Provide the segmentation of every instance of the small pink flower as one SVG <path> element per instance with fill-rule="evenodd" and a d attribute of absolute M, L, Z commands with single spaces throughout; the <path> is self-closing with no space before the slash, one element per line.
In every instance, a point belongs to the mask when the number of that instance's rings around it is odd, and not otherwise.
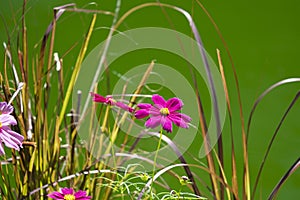
<path fill-rule="evenodd" d="M 16 125 L 17 123 L 17 122 L 14 117 L 8 114 L 1 114 L 0 117 L 0 155 L 6 154 L 5 153 L 2 142 L 3 143 L 8 147 L 19 151 L 22 146 L 22 142 L 24 139 L 24 137 L 16 132 L 12 131 L 10 127 L 8 126 L 12 125 Z"/>
<path fill-rule="evenodd" d="M 78 190 L 80 191 L 74 192 L 75 191 L 71 188 L 62 188 L 60 193 L 56 191 L 49 194 L 48 193 L 48 197 L 49 197 L 56 200 L 90 200 L 91 198 L 91 196 L 87 196 L 86 191 Z"/>
<path fill-rule="evenodd" d="M 13 106 L 9 105 L 5 102 L 0 102 L 0 114 L 11 114 L 13 111 Z"/>
<path fill-rule="evenodd" d="M 134 109 L 125 104 L 121 102 L 119 102 L 115 100 L 110 96 L 108 96 L 104 97 L 98 94 L 91 92 L 90 93 L 93 98 L 94 103 L 95 102 L 102 103 L 113 106 L 116 106 L 124 110 L 132 113 L 134 110 Z"/>
<path fill-rule="evenodd" d="M 178 111 L 183 107 L 183 102 L 178 98 L 172 98 L 166 101 L 164 98 L 159 95 L 156 94 L 152 96 L 152 100 L 154 103 L 154 105 L 149 104 L 145 103 L 141 103 L 137 105 L 137 106 L 141 109 L 135 112 L 135 116 L 138 120 L 139 119 L 150 116 L 150 118 L 146 121 L 145 126 L 148 128 L 154 128 L 160 125 L 162 125 L 163 129 L 167 131 L 168 132 L 172 132 L 173 128 L 172 127 L 172 123 L 182 128 L 188 128 L 188 124 L 191 120 L 191 118 L 187 115 L 177 112 Z"/>

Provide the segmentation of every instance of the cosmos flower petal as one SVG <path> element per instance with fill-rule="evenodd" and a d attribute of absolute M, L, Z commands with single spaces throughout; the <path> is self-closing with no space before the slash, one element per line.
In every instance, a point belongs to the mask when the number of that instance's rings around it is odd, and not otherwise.
<path fill-rule="evenodd" d="M 64 200 L 64 194 L 59 193 L 61 192 L 54 191 L 56 192 L 53 192 L 47 195 L 48 197 L 58 200 Z"/>
<path fill-rule="evenodd" d="M 149 116 L 149 110 L 145 109 L 142 109 L 135 112 L 135 116 L 138 120 L 139 119 Z"/>
<path fill-rule="evenodd" d="M 176 125 L 182 128 L 187 128 L 189 127 L 187 123 L 187 121 L 183 120 L 185 119 L 179 116 L 181 115 L 170 115 L 168 116 L 175 124 Z"/>
<path fill-rule="evenodd" d="M 86 191 L 78 190 L 80 191 L 76 192 L 74 196 L 75 196 L 76 200 L 87 200 L 91 199 L 91 196 L 87 196 Z"/>
<path fill-rule="evenodd" d="M 0 138 L 4 140 L 4 139 L 9 143 L 13 143 L 22 147 L 22 143 L 24 139 L 24 137 L 18 133 L 13 131 L 8 127 L 2 127 L 0 131 Z M 19 150 L 19 147 L 17 146 L 16 150 Z M 7 144 L 6 146 L 8 146 Z"/>
<path fill-rule="evenodd" d="M 98 94 L 91 92 L 90 93 L 93 98 L 93 100 L 94 102 L 105 103 L 107 102 L 107 98 L 104 97 Z"/>
<path fill-rule="evenodd" d="M 146 121 L 145 126 L 148 128 L 155 128 L 161 124 L 161 116 L 154 116 L 156 117 L 151 117 Z"/>
<path fill-rule="evenodd" d="M 20 149 L 17 143 L 17 141 L 12 140 L 7 133 L 4 132 L 6 131 L 1 130 L 0 135 L 1 133 L 1 139 L 4 144 L 8 147 L 19 151 Z"/>
<path fill-rule="evenodd" d="M 0 114 L 0 118 L 1 126 L 3 126 L 16 125 L 17 123 L 17 122 L 13 116 L 11 115 L 6 114 L 2 114 L 1 116 Z"/>
<path fill-rule="evenodd" d="M 74 196 L 77 198 L 84 197 L 86 196 L 86 191 L 78 190 L 80 191 L 76 192 Z"/>
<path fill-rule="evenodd" d="M 62 188 L 61 190 L 62 194 L 66 195 L 67 194 L 74 194 L 74 190 L 71 188 Z"/>
<path fill-rule="evenodd" d="M 155 116 L 160 115 L 161 115 L 160 110 L 159 108 L 152 106 L 152 107 L 149 112 L 150 114 Z"/>
<path fill-rule="evenodd" d="M 147 103 L 140 103 L 136 106 L 139 107 L 141 109 L 149 109 L 153 106 L 151 104 Z"/>
<path fill-rule="evenodd" d="M 5 102 L 0 102 L 0 113 L 3 114 L 11 114 L 13 111 L 13 106 L 9 105 Z"/>
<path fill-rule="evenodd" d="M 24 140 L 24 137 L 20 134 L 16 132 L 11 130 L 10 128 L 6 126 L 7 127 L 2 127 L 3 130 L 9 133 L 10 136 L 17 139 L 17 140 L 22 141 Z"/>
<path fill-rule="evenodd" d="M 118 107 L 126 111 L 128 111 L 132 113 L 134 111 L 133 108 L 132 108 L 125 104 L 121 102 L 117 102 L 116 105 Z"/>
<path fill-rule="evenodd" d="M 6 102 L 0 102 L 0 110 L 3 114 L 3 110 L 6 108 L 7 104 Z"/>
<path fill-rule="evenodd" d="M 172 121 L 167 117 L 162 117 L 161 120 L 161 124 L 164 130 L 166 130 L 168 132 L 172 132 Z"/>
<path fill-rule="evenodd" d="M 181 113 L 173 113 L 171 114 L 177 116 L 177 117 L 182 119 L 183 120 L 187 123 L 188 123 L 193 119 L 191 117 L 185 114 Z"/>
<path fill-rule="evenodd" d="M 181 113 L 179 114 L 184 121 L 188 123 L 193 119 L 189 116 L 185 114 Z"/>
<path fill-rule="evenodd" d="M 157 105 L 162 107 L 166 107 L 166 103 L 165 99 L 161 96 L 157 94 L 154 94 L 152 97 L 152 101 Z"/>
<path fill-rule="evenodd" d="M 21 135 L 13 131 L 8 127 L 7 126 L 3 127 L 3 125 L 0 129 L 0 139 L 1 143 L 3 142 L 7 147 L 12 148 L 18 151 L 20 150 L 20 147 L 22 147 L 22 142 L 24 139 L 25 138 Z M 2 154 L 4 151 L 3 149 L 3 151 Z"/>
<path fill-rule="evenodd" d="M 74 200 L 90 200 L 91 198 L 91 196 L 86 196 L 81 198 L 77 198 Z"/>
<path fill-rule="evenodd" d="M 172 98 L 170 99 L 166 102 L 166 106 L 169 110 L 171 112 L 179 110 L 183 107 L 183 103 L 180 99 L 175 97 L 176 98 Z"/>
<path fill-rule="evenodd" d="M 8 147 L 19 151 L 22 146 L 22 142 L 24 139 L 25 138 L 21 135 L 15 132 L 10 129 L 10 125 L 16 125 L 17 123 L 16 119 L 11 115 L 2 113 L 11 113 L 13 110 L 12 106 L 6 104 L 6 102 L 2 102 L 0 105 L 0 112 L 3 114 L 0 114 L 0 153 L 1 155 L 5 154 L 4 148 L 3 147 L 3 143 Z"/>
<path fill-rule="evenodd" d="M 53 192 L 49 194 L 48 193 L 48 197 L 52 198 L 56 200 L 64 200 L 65 196 L 67 195 L 71 195 L 76 198 L 74 199 L 76 200 L 90 200 L 91 198 L 91 196 L 86 196 L 86 191 L 79 190 L 79 191 L 74 194 L 74 190 L 71 188 L 65 188 L 61 189 L 61 192 Z"/>

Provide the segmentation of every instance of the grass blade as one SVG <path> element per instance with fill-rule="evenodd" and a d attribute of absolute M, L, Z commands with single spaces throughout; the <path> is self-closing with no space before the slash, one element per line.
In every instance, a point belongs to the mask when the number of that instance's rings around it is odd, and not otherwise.
<path fill-rule="evenodd" d="M 66 96 L 65 96 L 63 104 L 59 118 L 58 124 L 58 128 L 60 126 L 63 120 L 66 110 L 73 88 L 76 79 L 81 66 L 81 64 L 84 58 L 87 48 L 92 32 L 95 24 L 97 15 L 95 14 L 94 14 L 87 34 L 85 38 L 85 40 L 81 49 L 74 68 L 71 79 L 69 83 L 68 88 L 66 92 Z"/>
<path fill-rule="evenodd" d="M 234 139 L 233 134 L 232 115 L 231 106 L 229 96 L 226 80 L 223 66 L 219 49 L 217 49 L 217 56 L 218 58 L 220 71 L 223 83 L 223 85 L 225 93 L 227 105 L 229 118 L 230 125 L 231 143 L 231 154 L 232 172 L 232 182 L 233 194 L 235 198 L 235 199 L 239 199 L 238 196 L 238 183 L 237 178 L 236 161 L 235 156 Z"/>
<path fill-rule="evenodd" d="M 289 83 L 293 83 L 300 82 L 300 78 L 289 78 L 280 81 L 274 84 L 267 89 L 258 97 L 253 106 L 251 110 L 247 126 L 247 138 L 249 137 L 250 131 L 250 127 L 254 113 L 258 105 L 266 95 L 270 93 L 270 92 L 278 87 Z"/>
<path fill-rule="evenodd" d="M 244 184 L 243 193 L 243 199 L 250 199 L 250 184 L 249 171 L 248 160 L 247 145 L 244 119 L 242 103 L 240 89 L 237 74 L 233 60 L 227 44 L 224 38 L 221 33 L 219 28 L 215 22 L 210 14 L 200 2 L 199 0 L 196 0 L 197 4 L 200 6 L 207 16 L 213 25 L 219 36 L 225 48 L 227 55 L 229 58 L 233 72 L 238 98 L 239 111 L 241 123 L 242 132 L 242 136 L 244 159 L 244 173 L 243 186 Z"/>
<path fill-rule="evenodd" d="M 300 96 L 300 92 L 298 92 L 295 97 L 290 104 L 280 121 L 273 135 L 272 136 L 271 140 L 268 146 L 262 162 L 260 166 L 258 174 L 255 182 L 253 191 L 252 196 L 254 198 L 257 186 L 258 186 L 258 183 L 261 176 L 262 171 L 264 167 L 265 162 L 268 156 L 274 141 L 284 121 L 291 109 L 294 105 Z"/>
<path fill-rule="evenodd" d="M 276 195 L 281 187 L 282 187 L 283 183 L 296 171 L 299 166 L 300 168 L 300 158 L 298 158 L 298 159 L 290 168 L 284 175 L 280 180 L 273 190 L 269 197 L 268 196 L 268 200 L 270 200 L 274 199 L 275 196 L 276 198 Z"/>

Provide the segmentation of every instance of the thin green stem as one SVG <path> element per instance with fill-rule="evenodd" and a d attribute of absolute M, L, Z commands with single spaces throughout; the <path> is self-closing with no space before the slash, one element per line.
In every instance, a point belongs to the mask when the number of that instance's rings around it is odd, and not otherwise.
<path fill-rule="evenodd" d="M 163 130 L 161 128 L 160 132 L 160 136 L 158 144 L 155 155 L 154 160 L 153 167 L 152 176 L 152 180 L 153 178 L 155 174 L 156 166 L 157 159 L 158 153 L 158 152 L 160 148 L 162 139 L 162 134 Z M 152 192 L 153 182 L 153 180 L 151 183 L 150 191 L 151 193 Z M 152 200 L 152 196 L 150 192 L 150 198 Z"/>

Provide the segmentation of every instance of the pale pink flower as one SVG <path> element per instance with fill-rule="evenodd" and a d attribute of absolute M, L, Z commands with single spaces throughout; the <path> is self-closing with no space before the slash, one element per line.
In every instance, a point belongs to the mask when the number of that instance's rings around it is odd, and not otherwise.
<path fill-rule="evenodd" d="M 9 105 L 5 102 L 0 102 L 0 114 L 11 114 L 13 111 L 13 106 Z"/>
<path fill-rule="evenodd" d="M 14 117 L 8 114 L 1 114 L 0 117 L 0 155 L 6 154 L 5 153 L 3 146 L 3 143 L 8 147 L 19 151 L 22 146 L 22 143 L 24 139 L 24 137 L 18 133 L 11 130 L 10 125 L 16 125 L 17 123 L 17 122 Z"/>

